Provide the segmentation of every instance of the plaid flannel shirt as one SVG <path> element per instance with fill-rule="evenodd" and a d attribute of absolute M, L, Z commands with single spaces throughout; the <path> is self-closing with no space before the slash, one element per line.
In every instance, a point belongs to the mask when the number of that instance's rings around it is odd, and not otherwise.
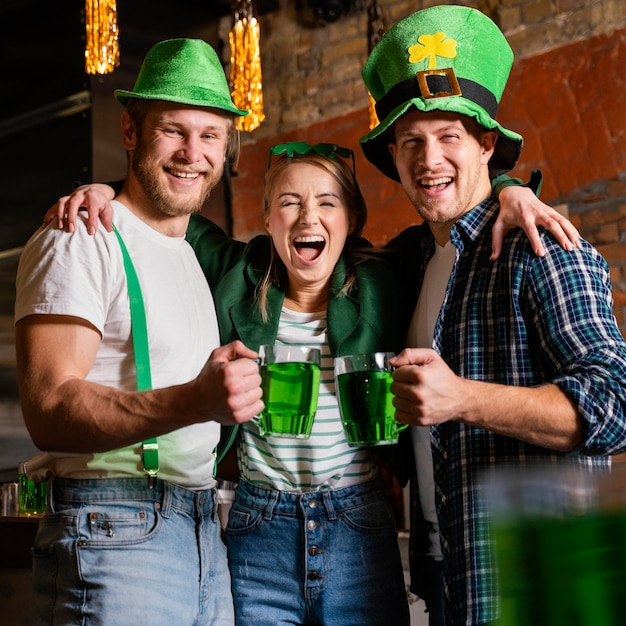
<path fill-rule="evenodd" d="M 528 468 L 541 462 L 560 463 L 570 462 L 592 470 L 606 469 L 610 463 L 609 455 L 624 451 L 626 439 L 626 345 L 614 319 L 610 276 L 606 262 L 594 248 L 584 241 L 580 250 L 565 252 L 549 234 L 541 234 L 547 255 L 537 258 L 521 229 L 508 234 L 499 261 L 491 262 L 491 230 L 499 204 L 491 197 L 461 218 L 451 230 L 451 240 L 457 249 L 457 257 L 435 330 L 434 346 L 455 373 L 465 378 L 508 385 L 536 386 L 550 382 L 559 386 L 578 407 L 584 426 L 584 438 L 580 448 L 566 455 L 453 421 L 433 427 L 431 433 L 437 504 L 444 561 L 444 576 L 450 625 L 480 625 L 497 617 L 497 580 L 491 546 L 485 490 L 485 474 L 508 464 Z M 434 244 L 427 225 L 421 231 L 421 276 L 430 258 Z M 414 537 L 412 547 L 425 545 L 423 538 Z M 419 498 L 413 498 L 414 510 L 419 506 Z"/>

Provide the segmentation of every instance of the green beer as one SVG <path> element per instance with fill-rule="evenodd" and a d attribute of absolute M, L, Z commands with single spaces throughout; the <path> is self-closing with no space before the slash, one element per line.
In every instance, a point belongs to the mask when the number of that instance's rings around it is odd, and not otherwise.
<path fill-rule="evenodd" d="M 361 371 L 338 375 L 337 391 L 342 419 L 346 436 L 350 445 L 378 445 L 397 442 L 397 423 L 394 417 L 393 397 L 390 388 L 393 379 L 391 372 L 383 371 Z"/>
<path fill-rule="evenodd" d="M 312 362 L 279 362 L 262 365 L 261 369 L 264 409 L 260 415 L 259 426 L 262 435 L 277 437 L 309 438 L 317 406 L 320 378 L 320 364 Z"/>
<path fill-rule="evenodd" d="M 607 514 L 596 512 L 577 517 L 568 516 L 560 519 L 540 516 L 496 524 L 494 534 L 497 551 L 501 597 L 501 616 L 497 626 L 620 626 L 624 621 L 622 600 L 626 568 L 624 559 L 626 512 Z"/>
<path fill-rule="evenodd" d="M 37 482 L 31 481 L 25 473 L 20 473 L 18 477 L 18 511 L 20 516 L 33 516 L 43 514 L 45 510 L 47 494 L 47 482 Z"/>
<path fill-rule="evenodd" d="M 626 467 L 614 469 L 612 474 L 590 474 L 565 468 L 544 467 L 534 471 L 528 468 L 521 472 L 501 472 L 489 483 L 493 512 L 492 530 L 497 564 L 500 607 L 498 626 L 619 626 L 624 623 L 623 608 L 623 594 L 626 570 Z"/>

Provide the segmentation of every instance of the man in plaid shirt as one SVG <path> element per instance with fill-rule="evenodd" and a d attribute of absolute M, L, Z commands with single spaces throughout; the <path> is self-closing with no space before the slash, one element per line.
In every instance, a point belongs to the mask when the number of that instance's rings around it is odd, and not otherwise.
<path fill-rule="evenodd" d="M 499 206 L 491 191 L 490 176 L 513 169 L 521 149 L 523 138 L 494 121 L 495 113 L 513 61 L 512 50 L 495 24 L 476 9 L 458 6 L 437 6 L 411 15 L 392 28 L 372 51 L 362 75 L 376 103 L 380 124 L 361 140 L 366 157 L 389 177 L 400 182 L 425 223 L 400 235 L 389 247 L 403 252 L 404 264 L 415 276 L 406 286 L 419 294 L 405 349 L 395 360 L 394 391 L 397 420 L 410 424 L 417 467 L 412 563 L 413 589 L 426 600 L 432 625 L 482 625 L 497 617 L 496 575 L 485 500 L 485 476 L 512 466 L 523 469 L 549 464 L 573 464 L 588 472 L 609 468 L 610 456 L 626 449 L 626 344 L 614 320 L 610 275 L 606 261 L 585 241 L 571 251 L 563 250 L 550 234 L 542 234 L 543 255 L 537 256 L 521 230 L 508 234 L 498 260 L 492 260 L 491 230 Z"/>

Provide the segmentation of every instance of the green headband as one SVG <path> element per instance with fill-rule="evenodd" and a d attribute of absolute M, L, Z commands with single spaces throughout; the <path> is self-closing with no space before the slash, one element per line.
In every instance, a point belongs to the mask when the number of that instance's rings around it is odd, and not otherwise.
<path fill-rule="evenodd" d="M 311 144 L 304 142 L 291 142 L 283 144 L 279 144 L 270 148 L 268 162 L 268 170 L 271 164 L 272 156 L 286 155 L 288 158 L 292 158 L 296 155 L 304 155 L 312 153 L 332 159 L 337 155 L 347 159 L 351 157 L 352 163 L 352 172 L 355 176 L 355 166 L 354 153 L 351 149 L 339 146 L 338 144 L 325 143 Z"/>

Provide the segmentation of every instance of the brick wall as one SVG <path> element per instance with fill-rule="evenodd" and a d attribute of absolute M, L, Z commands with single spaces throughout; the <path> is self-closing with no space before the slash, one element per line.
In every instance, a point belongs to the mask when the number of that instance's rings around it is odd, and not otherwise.
<path fill-rule="evenodd" d="M 626 91 L 626 28 L 607 35 L 598 35 L 515 63 L 499 112 L 501 121 L 521 133 L 526 140 L 520 163 L 515 172 L 524 177 L 532 167 L 542 169 L 546 177 L 542 198 L 554 206 L 559 205 L 565 209 L 584 237 L 597 247 L 610 264 L 614 289 L 615 311 L 622 333 L 626 334 L 626 121 L 621 94 Z"/>
<path fill-rule="evenodd" d="M 626 151 L 624 140 L 626 117 L 620 108 L 626 80 L 626 3 L 621 0 L 484 0 L 458 3 L 478 7 L 500 24 L 517 56 L 498 114 L 500 121 L 525 136 L 525 148 L 515 174 L 525 177 L 531 168 L 541 167 L 546 177 L 542 199 L 567 211 L 584 236 L 601 250 L 611 265 L 618 321 L 626 335 Z M 332 141 L 353 148 L 357 158 L 357 174 L 370 207 L 366 235 L 375 243 L 383 243 L 418 218 L 399 185 L 385 178 L 361 156 L 358 139 L 368 131 L 367 94 L 359 73 L 368 53 L 366 0 L 356 1 L 356 10 L 336 22 L 313 27 L 304 23 L 294 0 L 280 0 L 280 10 L 260 17 L 266 122 L 243 138 L 242 160 L 233 183 L 233 226 L 235 236 L 246 240 L 260 230 L 261 190 L 269 146 L 289 140 Z M 439 2 L 378 0 L 389 26 L 416 10 Z M 227 41 L 228 18 L 221 23 L 220 34 Z"/>

